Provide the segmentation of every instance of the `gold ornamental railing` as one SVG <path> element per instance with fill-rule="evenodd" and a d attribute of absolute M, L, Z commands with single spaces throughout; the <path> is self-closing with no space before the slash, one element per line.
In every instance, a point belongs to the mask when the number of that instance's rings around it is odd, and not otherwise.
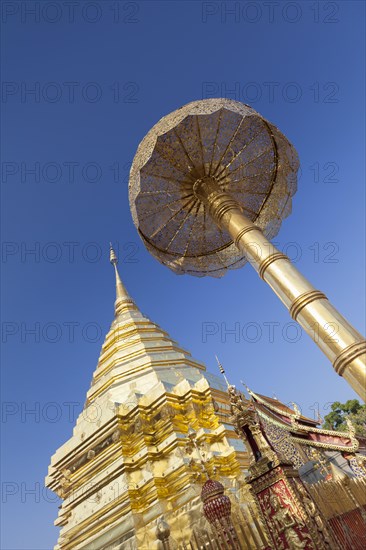
<path fill-rule="evenodd" d="M 205 529 L 194 529 L 192 537 L 189 541 L 185 542 L 179 546 L 179 550 L 231 550 L 235 549 L 246 550 L 263 550 L 269 547 L 267 536 L 264 528 L 258 517 L 258 515 L 251 504 L 245 504 L 238 510 L 233 512 L 231 517 L 234 529 L 225 529 L 225 531 L 215 530 L 209 526 Z"/>
<path fill-rule="evenodd" d="M 336 516 L 340 516 L 357 508 L 361 508 L 366 505 L 366 478 L 348 478 L 344 481 L 340 480 L 321 481 L 307 486 L 311 494 L 324 516 L 328 520 Z"/>
<path fill-rule="evenodd" d="M 341 480 L 322 481 L 308 486 L 310 493 L 320 509 L 341 546 L 342 550 L 363 550 L 366 546 L 366 478 L 345 478 Z"/>

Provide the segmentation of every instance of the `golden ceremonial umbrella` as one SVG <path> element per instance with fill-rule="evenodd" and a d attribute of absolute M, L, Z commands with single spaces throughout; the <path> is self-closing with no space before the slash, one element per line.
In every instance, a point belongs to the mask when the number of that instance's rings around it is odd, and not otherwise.
<path fill-rule="evenodd" d="M 280 131 L 249 106 L 229 99 L 207 99 L 190 103 L 161 119 L 148 133 L 139 146 L 132 165 L 130 177 L 130 202 L 133 219 L 141 237 L 149 251 L 161 262 L 179 274 L 222 276 L 229 269 L 240 267 L 248 260 L 259 274 L 272 288 L 289 310 L 291 315 L 313 339 L 332 362 L 336 372 L 346 378 L 356 392 L 365 399 L 366 393 L 366 341 L 337 311 L 323 293 L 316 289 L 300 274 L 287 257 L 273 246 L 270 241 L 278 232 L 282 221 L 291 211 L 291 199 L 296 190 L 296 176 L 299 165 L 298 157 L 294 148 Z"/>

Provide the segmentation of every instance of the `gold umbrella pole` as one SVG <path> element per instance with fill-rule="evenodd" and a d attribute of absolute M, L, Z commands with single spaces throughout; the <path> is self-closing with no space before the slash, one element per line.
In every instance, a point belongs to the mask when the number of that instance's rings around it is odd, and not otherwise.
<path fill-rule="evenodd" d="M 323 293 L 313 287 L 291 263 L 288 257 L 275 248 L 257 227 L 244 215 L 240 206 L 230 195 L 222 190 L 214 178 L 206 177 L 195 182 L 194 193 L 198 199 L 208 206 L 211 215 L 218 225 L 230 234 L 235 244 L 244 254 L 262 279 L 267 282 L 288 309 L 291 315 L 311 337 L 333 364 L 335 372 L 345 378 L 352 388 L 362 399 L 366 401 L 366 340 L 331 304 Z"/>

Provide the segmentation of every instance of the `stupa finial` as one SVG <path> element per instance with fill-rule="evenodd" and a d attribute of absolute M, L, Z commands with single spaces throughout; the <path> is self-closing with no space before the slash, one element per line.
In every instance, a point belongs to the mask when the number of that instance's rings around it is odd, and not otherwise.
<path fill-rule="evenodd" d="M 113 248 L 112 243 L 110 243 L 110 263 L 114 266 L 116 279 L 116 290 L 115 313 L 116 316 L 122 312 L 122 310 L 131 308 L 135 309 L 136 307 L 133 300 L 129 295 L 126 289 L 121 280 L 117 267 L 118 259 L 116 254 Z"/>
<path fill-rule="evenodd" d="M 113 248 L 113 246 L 111 242 L 110 243 L 110 262 L 112 265 L 116 265 L 118 263 L 118 259 L 116 254 Z"/>

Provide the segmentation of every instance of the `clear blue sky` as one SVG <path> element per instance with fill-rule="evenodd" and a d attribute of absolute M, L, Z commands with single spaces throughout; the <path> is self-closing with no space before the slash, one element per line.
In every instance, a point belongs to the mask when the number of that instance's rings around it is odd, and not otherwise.
<path fill-rule="evenodd" d="M 296 258 L 298 267 L 360 331 L 364 332 L 364 118 L 364 54 L 365 16 L 363 2 L 276 2 L 269 7 L 267 2 L 103 2 L 76 1 L 73 14 L 62 2 L 2 2 L 3 119 L 2 180 L 3 202 L 2 262 L 3 280 L 2 313 L 3 442 L 2 471 L 4 523 L 1 547 L 5 550 L 49 550 L 57 540 L 57 530 L 53 525 L 59 502 L 41 488 L 52 453 L 71 436 L 73 424 L 71 402 L 81 411 L 104 337 L 113 318 L 114 282 L 108 259 L 108 244 L 111 239 L 119 249 L 121 277 L 140 308 L 215 373 L 214 353 L 218 354 L 234 384 L 243 379 L 253 389 L 287 402 L 294 401 L 311 417 L 318 402 L 323 416 L 330 402 L 355 397 L 308 336 L 299 334 L 284 307 L 248 265 L 219 280 L 176 276 L 146 253 L 130 217 L 127 187 L 128 168 L 140 140 L 162 116 L 192 100 L 223 95 L 249 103 L 284 132 L 299 151 L 302 172 L 292 214 L 284 223 L 277 240 L 280 248 Z M 29 12 L 37 3 L 39 10 L 35 15 Z M 237 328 L 239 335 L 224 332 Z"/>

